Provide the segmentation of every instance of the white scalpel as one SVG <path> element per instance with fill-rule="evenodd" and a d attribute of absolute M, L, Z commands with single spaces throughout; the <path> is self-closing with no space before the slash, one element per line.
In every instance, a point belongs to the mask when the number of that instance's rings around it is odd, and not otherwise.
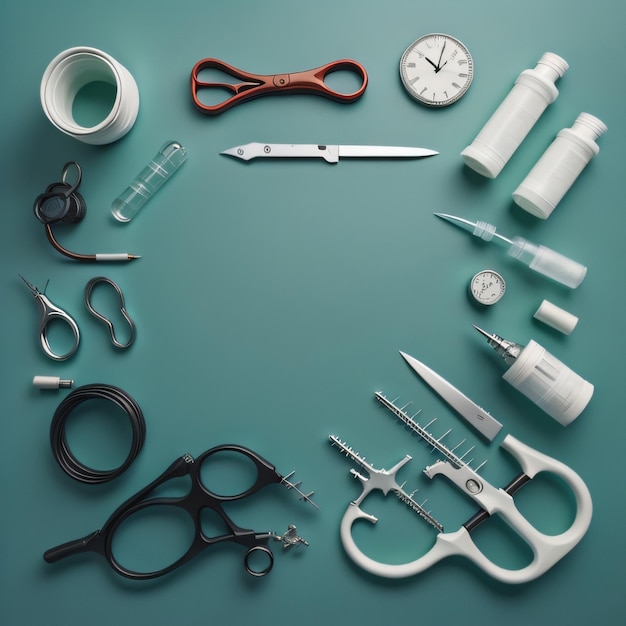
<path fill-rule="evenodd" d="M 293 144 L 271 144 L 254 142 L 224 150 L 221 154 L 235 157 L 246 161 L 260 157 L 289 158 L 322 158 L 330 163 L 337 163 L 340 158 L 358 158 L 362 157 L 377 158 L 417 158 L 437 155 L 438 151 L 416 147 L 389 146 L 341 145 Z"/>

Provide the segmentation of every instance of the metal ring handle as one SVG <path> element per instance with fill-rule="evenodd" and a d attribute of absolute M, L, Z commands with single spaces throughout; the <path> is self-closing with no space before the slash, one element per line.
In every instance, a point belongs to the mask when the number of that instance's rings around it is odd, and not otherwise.
<path fill-rule="evenodd" d="M 112 280 L 103 276 L 92 278 L 86 285 L 84 298 L 86 307 L 91 314 L 105 324 L 109 331 L 113 345 L 119 349 L 126 349 L 133 343 L 136 333 L 135 325 L 125 308 L 125 301 L 124 296 L 119 286 Z M 130 335 L 128 341 L 125 343 L 120 342 L 116 337 L 114 325 L 110 320 L 94 309 L 91 303 L 91 296 L 94 286 L 101 282 L 105 282 L 112 286 L 118 295 L 120 303 L 120 311 L 130 328 Z"/>
<path fill-rule="evenodd" d="M 45 354 L 50 358 L 57 361 L 63 361 L 68 359 L 77 351 L 80 341 L 80 332 L 78 326 L 73 318 L 64 312 L 60 311 L 50 310 L 42 321 L 40 329 L 40 343 Z M 68 325 L 72 332 L 74 337 L 74 341 L 72 347 L 66 352 L 61 354 L 54 352 L 49 342 L 48 333 L 48 326 L 55 320 L 59 320 Z"/>
<path fill-rule="evenodd" d="M 256 577 L 260 577 L 264 576 L 270 572 L 273 566 L 274 559 L 272 551 L 266 546 L 257 545 L 250 548 L 246 554 L 244 560 L 244 565 L 247 572 L 249 574 Z M 250 559 L 253 554 L 259 551 L 265 553 L 270 560 L 265 568 L 258 570 L 253 569 L 250 565 Z"/>

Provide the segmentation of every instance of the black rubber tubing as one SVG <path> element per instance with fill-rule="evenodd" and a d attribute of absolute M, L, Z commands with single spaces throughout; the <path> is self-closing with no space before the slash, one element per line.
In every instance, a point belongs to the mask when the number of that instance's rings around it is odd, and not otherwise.
<path fill-rule="evenodd" d="M 110 481 L 122 474 L 133 462 L 143 446 L 146 430 L 145 421 L 142 410 L 135 400 L 126 392 L 119 388 L 111 385 L 97 383 L 81 386 L 70 393 L 58 406 L 53 416 L 50 431 L 50 440 L 54 458 L 66 474 L 78 481 L 89 484 L 98 484 Z M 128 455 L 124 462 L 118 467 L 110 470 L 99 470 L 88 467 L 79 461 L 73 454 L 69 446 L 65 431 L 66 421 L 73 410 L 79 405 L 87 401 L 96 399 L 110 401 L 123 410 L 129 418 L 132 429 L 132 444 Z"/>

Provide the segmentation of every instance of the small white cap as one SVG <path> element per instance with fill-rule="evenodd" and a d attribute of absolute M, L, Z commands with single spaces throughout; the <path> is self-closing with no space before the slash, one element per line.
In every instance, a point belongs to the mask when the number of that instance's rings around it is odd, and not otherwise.
<path fill-rule="evenodd" d="M 533 317 L 551 327 L 567 335 L 573 331 L 578 322 L 578 317 L 544 299 L 535 313 Z"/>

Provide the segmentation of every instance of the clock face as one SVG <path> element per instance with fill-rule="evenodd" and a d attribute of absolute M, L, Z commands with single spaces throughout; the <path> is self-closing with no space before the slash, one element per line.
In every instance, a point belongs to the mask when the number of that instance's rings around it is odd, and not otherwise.
<path fill-rule="evenodd" d="M 457 39 L 448 35 L 436 33 L 421 37 L 408 47 L 401 58 L 400 67 L 400 75 L 405 88 L 414 99 L 423 104 L 433 107 L 441 107 L 449 105 L 461 98 L 470 86 L 473 76 L 473 60 L 467 48 Z"/>
<path fill-rule="evenodd" d="M 496 272 L 489 270 L 478 272 L 472 279 L 470 285 L 470 291 L 475 300 L 484 305 L 490 305 L 494 304 L 501 299 L 505 292 L 506 287 L 504 279 Z"/>

